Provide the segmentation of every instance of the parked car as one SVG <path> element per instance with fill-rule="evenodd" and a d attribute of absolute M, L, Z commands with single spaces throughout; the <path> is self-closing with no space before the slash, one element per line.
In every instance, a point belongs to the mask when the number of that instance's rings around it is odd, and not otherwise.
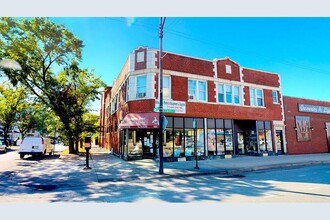
<path fill-rule="evenodd" d="M 52 155 L 54 150 L 54 145 L 51 144 L 51 142 L 50 138 L 38 137 L 32 136 L 28 136 L 24 138 L 20 146 L 19 155 L 20 153 L 20 158 L 23 159 L 25 155 L 39 156 L 43 156 L 47 154 Z"/>
<path fill-rule="evenodd" d="M 0 142 L 0 151 L 4 153 L 7 151 L 7 147 L 2 141 L 1 139 Z"/>

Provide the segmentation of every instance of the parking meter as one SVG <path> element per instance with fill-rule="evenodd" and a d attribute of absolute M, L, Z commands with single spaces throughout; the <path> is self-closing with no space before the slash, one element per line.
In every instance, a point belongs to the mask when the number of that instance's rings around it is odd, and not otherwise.
<path fill-rule="evenodd" d="M 91 169 L 89 166 L 89 151 L 91 148 L 91 138 L 90 136 L 86 136 L 85 138 L 85 142 L 86 158 L 86 165 L 85 169 Z"/>

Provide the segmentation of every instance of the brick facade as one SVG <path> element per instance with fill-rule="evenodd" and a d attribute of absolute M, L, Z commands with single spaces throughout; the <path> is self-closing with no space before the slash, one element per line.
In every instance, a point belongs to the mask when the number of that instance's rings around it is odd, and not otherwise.
<path fill-rule="evenodd" d="M 287 148 L 289 154 L 299 154 L 322 153 L 326 153 L 330 152 L 329 143 L 327 143 L 327 132 L 325 129 L 325 124 L 326 122 L 330 123 L 330 113 L 326 114 L 303 112 L 298 111 L 298 104 L 305 104 L 317 106 L 325 106 L 330 108 L 330 102 L 325 102 L 321 101 L 290 97 L 284 96 L 284 102 L 285 120 L 286 130 Z M 305 116 L 309 117 L 310 121 L 310 131 L 311 137 L 309 141 L 298 141 L 297 137 L 296 122 L 296 116 Z"/>
<path fill-rule="evenodd" d="M 216 59 L 211 61 L 165 52 L 164 51 L 163 62 L 163 75 L 171 77 L 171 99 L 174 101 L 181 101 L 186 103 L 186 114 L 176 114 L 166 113 L 165 116 L 195 117 L 200 118 L 219 118 L 237 120 L 272 121 L 283 121 L 283 116 L 281 98 L 281 91 L 279 79 L 279 75 L 251 69 L 243 68 L 237 63 L 228 58 L 220 59 Z M 158 51 L 140 47 L 128 56 L 129 57 L 118 77 L 115 81 L 111 93 L 111 100 L 113 101 L 120 95 L 118 109 L 109 116 L 108 126 L 112 126 L 110 134 L 110 144 L 116 154 L 120 154 L 119 144 L 120 140 L 120 131 L 118 127 L 121 121 L 128 113 L 145 112 L 153 112 L 155 107 L 155 101 L 158 97 L 158 72 L 159 70 Z M 240 86 L 242 94 L 240 94 L 241 103 L 237 105 L 233 104 L 225 104 L 217 102 L 217 83 L 236 86 Z M 136 99 L 135 94 L 131 92 L 130 99 L 126 100 L 127 97 L 128 75 L 131 81 L 129 87 L 130 91 L 136 91 L 136 80 L 134 77 L 151 73 L 153 77 L 152 88 L 152 93 L 141 99 Z M 206 82 L 207 92 L 207 101 L 188 100 L 188 79 L 202 80 Z M 262 89 L 264 97 L 264 106 L 260 107 L 250 106 L 250 94 L 249 92 L 251 87 Z M 272 91 L 277 90 L 279 97 L 279 103 L 274 104 L 272 98 Z M 226 72 L 226 65 L 230 65 L 231 73 Z M 138 62 L 138 52 L 141 60 L 143 56 L 143 62 Z M 149 62 L 154 59 L 154 63 Z M 274 146 L 276 141 L 272 141 Z"/>

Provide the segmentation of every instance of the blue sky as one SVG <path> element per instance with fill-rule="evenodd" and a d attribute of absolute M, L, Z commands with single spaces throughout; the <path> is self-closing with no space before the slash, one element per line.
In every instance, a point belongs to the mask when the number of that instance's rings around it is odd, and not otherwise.
<path fill-rule="evenodd" d="M 283 95 L 327 101 L 330 101 L 330 58 L 329 54 L 330 48 L 330 18 L 303 17 L 177 17 L 167 17 L 164 28 L 163 50 L 175 53 L 211 60 L 218 58 L 229 57 L 244 67 L 278 73 L 281 77 Z M 51 19 L 56 22 L 63 24 L 84 42 L 82 66 L 95 70 L 95 74 L 110 86 L 119 73 L 129 53 L 139 46 L 146 46 L 152 48 L 159 48 L 158 32 L 159 28 L 159 17 L 132 17 L 128 18 L 122 17 L 56 17 Z M 94 109 L 99 109 L 96 103 Z"/>

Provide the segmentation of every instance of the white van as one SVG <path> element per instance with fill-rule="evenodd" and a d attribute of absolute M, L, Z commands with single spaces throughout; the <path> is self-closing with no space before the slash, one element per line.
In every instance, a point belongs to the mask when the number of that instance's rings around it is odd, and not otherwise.
<path fill-rule="evenodd" d="M 24 158 L 25 155 L 39 156 L 43 156 L 47 154 L 52 155 L 54 150 L 50 140 L 50 138 L 39 137 L 31 136 L 26 136 L 22 141 L 19 152 L 20 156 L 20 158 Z"/>

